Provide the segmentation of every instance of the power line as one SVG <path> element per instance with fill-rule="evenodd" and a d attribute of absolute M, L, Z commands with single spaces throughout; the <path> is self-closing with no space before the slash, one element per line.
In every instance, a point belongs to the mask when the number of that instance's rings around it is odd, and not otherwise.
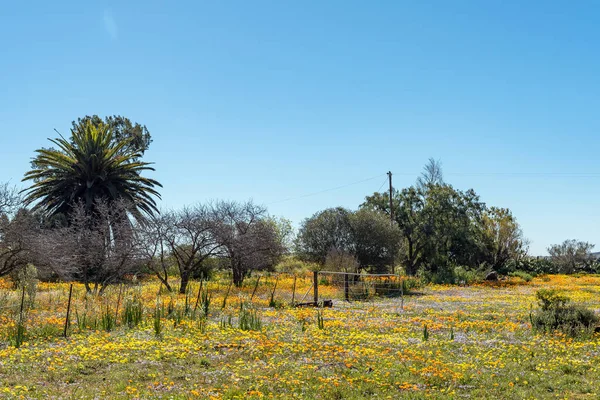
<path fill-rule="evenodd" d="M 451 172 L 443 174 L 447 176 L 471 177 L 546 177 L 569 178 L 600 178 L 600 172 Z M 276 204 L 300 199 L 313 196 L 324 193 L 341 189 L 358 184 L 376 179 L 382 176 L 386 176 L 384 180 L 377 191 L 379 193 L 388 180 L 387 173 L 342 185 L 323 190 L 302 195 L 288 198 L 269 203 L 266 205 Z M 404 173 L 395 173 L 395 175 L 417 177 L 419 173 L 402 172 Z"/>
<path fill-rule="evenodd" d="M 388 178 L 386 177 L 376 192 L 380 192 L 384 185 L 388 182 Z"/>
<path fill-rule="evenodd" d="M 459 172 L 454 173 L 445 173 L 445 175 L 456 176 L 506 176 L 510 177 L 513 176 L 517 177 L 521 176 L 526 177 L 530 176 L 533 177 L 600 177 L 600 172 L 465 172 L 463 173 Z"/>
<path fill-rule="evenodd" d="M 337 190 L 358 184 L 376 179 L 387 174 L 379 174 L 379 175 L 364 179 L 343 185 L 323 190 L 295 197 L 293 197 L 273 202 L 266 204 L 268 205 L 280 203 L 295 200 L 312 196 L 332 191 Z"/>

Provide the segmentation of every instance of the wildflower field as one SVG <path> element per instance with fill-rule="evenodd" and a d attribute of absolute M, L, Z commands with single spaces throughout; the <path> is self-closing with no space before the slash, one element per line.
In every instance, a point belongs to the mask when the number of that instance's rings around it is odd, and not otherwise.
<path fill-rule="evenodd" d="M 0 396 L 4 398 L 157 398 L 174 399 L 197 398 L 231 399 L 266 398 L 347 399 L 376 398 L 468 398 L 521 399 L 560 398 L 599 398 L 600 336 L 578 339 L 532 332 L 529 313 L 537 307 L 535 292 L 542 288 L 559 288 L 574 301 L 597 311 L 600 307 L 600 276 L 546 276 L 526 282 L 516 278 L 494 284 L 465 286 L 428 285 L 409 296 L 346 302 L 340 298 L 339 287 L 322 285 L 319 289 L 322 297 L 335 299 L 333 308 L 294 308 L 289 306 L 294 285 L 298 302 L 310 289 L 310 277 L 265 278 L 256 286 L 256 278 L 248 279 L 242 289 L 231 287 L 224 281 L 195 282 L 186 296 L 161 292 L 159 283 L 151 280 L 135 285 L 112 286 L 101 296 L 86 296 L 82 286 L 74 285 L 67 338 L 63 337 L 70 284 L 39 284 L 22 292 L 3 281 L 0 294 Z"/>

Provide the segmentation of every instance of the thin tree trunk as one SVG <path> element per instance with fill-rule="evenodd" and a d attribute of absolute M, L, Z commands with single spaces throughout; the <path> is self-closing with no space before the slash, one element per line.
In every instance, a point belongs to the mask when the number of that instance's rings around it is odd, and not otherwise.
<path fill-rule="evenodd" d="M 189 272 L 187 272 L 182 274 L 181 275 L 181 281 L 179 291 L 180 294 L 185 294 L 186 292 L 189 281 Z"/>

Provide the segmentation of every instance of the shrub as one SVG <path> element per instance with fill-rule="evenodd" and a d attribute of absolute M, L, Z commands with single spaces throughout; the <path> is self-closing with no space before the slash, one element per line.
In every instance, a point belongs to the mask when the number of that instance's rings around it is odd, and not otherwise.
<path fill-rule="evenodd" d="M 23 287 L 33 286 L 37 284 L 37 278 L 38 272 L 36 267 L 32 264 L 28 264 L 22 268 L 18 268 L 12 271 L 9 276 L 13 284 L 14 289 L 20 289 Z"/>
<path fill-rule="evenodd" d="M 465 267 L 458 266 L 453 269 L 454 276 L 453 279 L 455 284 L 464 284 L 469 285 L 477 282 L 483 279 L 484 277 L 480 271 L 474 270 L 470 270 Z"/>
<path fill-rule="evenodd" d="M 412 291 L 423 287 L 423 281 L 415 277 L 405 277 L 398 281 L 386 281 L 378 282 L 374 283 L 373 287 L 375 295 L 385 297 L 398 297 L 402 295 L 410 295 Z"/>
<path fill-rule="evenodd" d="M 503 275 L 508 275 L 512 272 L 521 271 L 534 275 L 555 274 L 560 272 L 557 267 L 550 259 L 538 257 L 528 257 L 517 260 L 511 260 L 496 271 Z"/>
<path fill-rule="evenodd" d="M 192 274 L 192 278 L 196 280 L 210 280 L 213 278 L 215 270 L 223 269 L 227 268 L 227 261 L 214 257 L 210 257 L 203 262 L 201 267 L 194 270 Z"/>
<path fill-rule="evenodd" d="M 543 311 L 560 308 L 565 306 L 570 300 L 567 296 L 560 294 L 559 290 L 551 289 L 541 289 L 536 292 L 536 297 L 538 300 L 538 302 Z"/>
<path fill-rule="evenodd" d="M 438 270 L 434 273 L 423 270 L 421 270 L 419 274 L 423 281 L 436 284 L 471 284 L 483 280 L 486 274 L 482 268 L 476 269 L 469 269 L 468 267 L 460 266 L 456 266 L 452 267 L 450 266 Z"/>
<path fill-rule="evenodd" d="M 294 257 L 285 257 L 275 268 L 276 271 L 291 274 L 295 274 L 300 275 L 305 273 L 309 271 L 313 271 L 319 267 L 317 265 L 305 262 Z"/>
<path fill-rule="evenodd" d="M 530 274 L 526 272 L 520 270 L 516 270 L 518 271 L 510 272 L 508 275 L 512 277 L 517 277 L 522 279 L 527 282 L 530 282 L 533 278 L 534 277 Z"/>
<path fill-rule="evenodd" d="M 532 328 L 536 330 L 548 333 L 556 331 L 560 331 L 572 337 L 582 336 L 591 333 L 599 320 L 598 316 L 591 310 L 579 305 L 569 304 L 570 299 L 555 290 L 542 289 L 535 293 L 541 308 L 535 315 L 531 315 Z"/>
<path fill-rule="evenodd" d="M 27 300 L 26 307 L 29 309 L 34 308 L 37 291 L 37 287 L 38 281 L 37 277 L 38 273 L 37 268 L 31 264 L 27 264 L 26 266 L 13 270 L 10 275 L 11 280 L 15 289 L 20 289 L 25 288 L 27 296 Z"/>

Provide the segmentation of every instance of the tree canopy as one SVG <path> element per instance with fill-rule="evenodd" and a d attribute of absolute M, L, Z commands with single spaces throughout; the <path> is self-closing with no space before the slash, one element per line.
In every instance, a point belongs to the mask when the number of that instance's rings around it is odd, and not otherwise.
<path fill-rule="evenodd" d="M 391 224 L 390 219 L 383 214 L 373 210 L 365 209 L 354 212 L 341 207 L 324 210 L 305 220 L 300 227 L 297 239 L 297 251 L 300 257 L 308 261 L 324 265 L 333 258 L 337 260 L 348 260 L 347 254 L 356 259 L 359 267 L 374 272 L 386 272 L 394 262 L 398 248 L 400 233 L 397 226 Z"/>
<path fill-rule="evenodd" d="M 110 126 L 103 123 L 95 124 L 88 120 L 85 124 L 79 124 L 72 127 L 70 140 L 61 137 L 49 140 L 58 148 L 54 149 L 39 149 L 33 163 L 34 168 L 25 174 L 23 181 L 34 182 L 26 191 L 25 203 L 34 204 L 34 209 L 38 209 L 50 216 L 58 214 L 69 215 L 77 202 L 83 202 L 87 211 L 92 211 L 96 200 L 111 201 L 122 200 L 132 207 L 127 211 L 137 218 L 141 218 L 143 214 L 150 215 L 157 211 L 156 200 L 160 195 L 156 188 L 162 186 L 158 181 L 141 176 L 143 172 L 154 170 L 148 162 L 138 161 L 142 154 L 133 144 L 133 138 L 116 138 Z"/>

